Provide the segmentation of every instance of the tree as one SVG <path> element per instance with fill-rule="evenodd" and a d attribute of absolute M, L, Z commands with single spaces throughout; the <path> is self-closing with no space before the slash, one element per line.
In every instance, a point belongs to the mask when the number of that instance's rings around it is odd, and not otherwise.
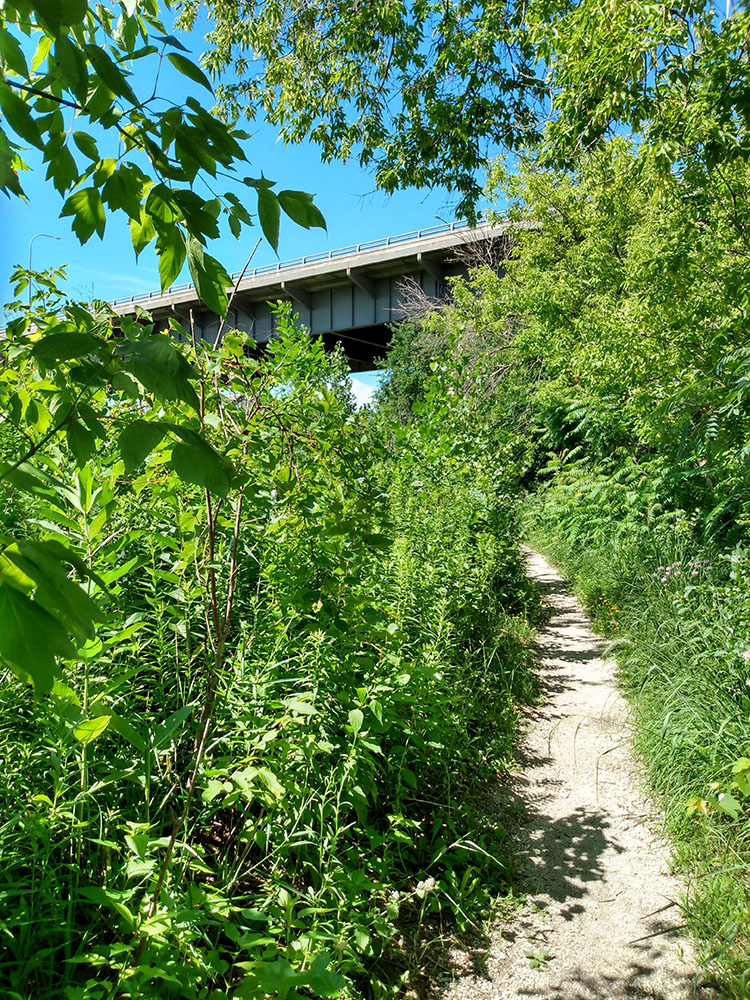
<path fill-rule="evenodd" d="M 498 150 L 527 150 L 543 137 L 548 161 L 568 164 L 608 135 L 628 131 L 648 139 L 667 168 L 678 162 L 689 145 L 724 146 L 746 113 L 744 69 L 748 14 L 741 10 L 720 24 L 710 0 L 683 0 L 679 4 L 601 0 L 469 3 L 464 0 L 425 0 L 419 3 L 328 3 L 311 5 L 301 0 L 272 4 L 241 0 L 179 0 L 188 24 L 204 5 L 213 21 L 206 65 L 216 76 L 231 68 L 236 78 L 217 87 L 219 102 L 230 119 L 243 111 L 251 118 L 262 112 L 290 143 L 309 138 L 319 144 L 325 159 L 357 157 L 363 165 L 374 165 L 377 185 L 388 192 L 400 187 L 444 185 L 459 194 L 458 212 L 471 217 L 481 192 L 482 173 Z"/>
<path fill-rule="evenodd" d="M 546 92 L 546 83 L 534 74 L 534 53 L 524 29 L 523 6 L 493 0 L 479 5 L 460 0 L 424 0 L 418 3 L 309 3 L 297 0 L 276 4 L 257 3 L 252 0 L 206 0 L 214 25 L 207 38 L 214 46 L 205 63 L 216 75 L 231 67 L 238 79 L 218 86 L 217 96 L 230 119 L 243 109 L 251 119 L 260 109 L 288 142 L 309 138 L 318 143 L 326 160 L 356 154 L 363 165 L 374 164 L 378 186 L 387 191 L 409 186 L 444 185 L 461 196 L 459 211 L 470 213 L 482 189 L 477 175 L 484 163 L 488 143 L 514 147 L 538 136 L 536 109 Z M 201 0 L 182 0 L 185 21 L 192 24 L 200 9 Z"/>
<path fill-rule="evenodd" d="M 724 160 L 747 157 L 747 127 L 750 108 L 747 68 L 750 14 L 739 7 L 722 21 L 713 2 L 692 0 L 674 5 L 642 2 L 612 3 L 607 0 L 588 0 L 571 8 L 561 4 L 551 18 L 548 5 L 531 5 L 528 29 L 538 57 L 547 65 L 554 96 L 554 110 L 544 136 L 545 161 L 567 166 L 607 137 L 630 132 L 641 148 L 662 170 L 684 171 L 694 165 L 709 169 Z"/>

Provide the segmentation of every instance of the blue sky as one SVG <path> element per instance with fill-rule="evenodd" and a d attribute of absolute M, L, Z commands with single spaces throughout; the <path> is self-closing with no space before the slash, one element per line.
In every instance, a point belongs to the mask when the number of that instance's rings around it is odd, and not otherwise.
<path fill-rule="evenodd" d="M 241 165 L 242 173 L 257 177 L 261 173 L 277 182 L 277 189 L 300 189 L 313 193 L 327 223 L 327 233 L 319 229 L 305 231 L 283 216 L 278 256 L 264 240 L 253 257 L 253 266 L 437 225 L 439 220 L 452 221 L 455 201 L 445 190 L 420 191 L 409 190 L 387 195 L 375 190 L 373 176 L 355 162 L 322 164 L 317 146 L 307 145 L 288 147 L 278 141 L 274 130 L 261 122 L 241 125 L 254 135 L 244 144 L 250 165 Z M 110 299 L 159 288 L 158 266 L 152 248 L 147 248 L 136 262 L 124 214 L 109 216 L 103 240 L 94 236 L 82 247 L 70 229 L 70 220 L 59 218 L 63 200 L 44 176 L 46 171 L 34 149 L 26 156 L 31 170 L 20 175 L 28 200 L 0 197 L 0 307 L 11 300 L 10 273 L 16 263 L 28 266 L 30 241 L 37 234 L 48 234 L 59 239 L 40 236 L 33 242 L 32 265 L 38 270 L 65 263 L 67 270 L 66 292 L 75 299 Z M 230 273 L 242 269 L 261 231 L 255 228 L 245 230 L 238 242 L 227 230 L 209 249 L 220 260 Z M 167 98 L 182 99 L 191 92 L 208 107 L 212 99 L 206 91 L 192 85 L 165 65 L 161 71 L 159 92 Z M 189 36 L 181 36 L 195 59 L 205 43 L 198 29 Z M 101 155 L 117 155 L 116 138 L 103 136 L 100 141 Z M 356 378 L 355 390 L 362 399 L 371 388 L 373 379 Z M 254 193 L 240 184 L 239 189 L 248 194 L 248 209 L 255 214 Z M 141 68 L 131 82 L 150 88 Z M 175 283 L 190 280 L 186 267 Z"/>
<path fill-rule="evenodd" d="M 436 225 L 436 216 L 452 221 L 452 202 L 446 191 L 402 191 L 389 196 L 374 190 L 373 178 L 355 163 L 322 164 L 316 146 L 286 147 L 276 140 L 273 131 L 263 124 L 245 145 L 252 164 L 247 173 L 266 176 L 277 181 L 277 187 L 311 191 L 326 219 L 327 233 L 319 229 L 305 231 L 283 216 L 278 257 L 264 240 L 258 248 L 252 264 L 258 265 Z M 21 174 L 28 200 L 3 198 L 0 209 L 4 237 L 0 242 L 0 295 L 3 303 L 10 300 L 9 276 L 14 263 L 28 264 L 30 238 L 40 232 L 61 238 L 57 241 L 41 237 L 33 243 L 32 264 L 37 270 L 64 263 L 68 267 L 68 292 L 82 298 L 113 298 L 159 287 L 156 257 L 148 247 L 136 263 L 125 216 L 109 216 L 103 241 L 95 235 L 82 247 L 70 228 L 70 220 L 58 218 L 63 201 L 45 177 L 43 168 Z M 247 228 L 238 242 L 228 231 L 209 250 L 232 272 L 242 268 L 261 230 Z M 248 209 L 255 214 L 255 195 L 248 188 Z M 186 271 L 177 281 L 190 279 Z"/>
<path fill-rule="evenodd" d="M 278 257 L 264 240 L 253 258 L 254 266 L 439 224 L 435 216 L 452 220 L 451 203 L 446 192 L 404 191 L 389 196 L 374 190 L 372 177 L 355 163 L 322 165 L 316 146 L 284 147 L 268 128 L 261 128 L 248 144 L 255 169 L 278 181 L 278 186 L 307 190 L 316 194 L 316 200 L 326 219 L 328 230 L 313 229 L 307 232 L 283 217 Z M 58 217 L 63 202 L 39 170 L 22 175 L 28 203 L 15 199 L 0 201 L 0 216 L 6 238 L 0 240 L 0 304 L 11 300 L 9 276 L 15 263 L 28 264 L 30 239 L 37 233 L 51 234 L 60 240 L 38 237 L 32 245 L 32 264 L 38 270 L 65 263 L 68 272 L 67 291 L 73 297 L 110 299 L 159 288 L 157 261 L 152 249 L 147 247 L 136 262 L 125 217 L 109 217 L 103 241 L 95 235 L 82 247 L 70 229 L 70 220 Z M 209 249 L 232 272 L 242 268 L 260 233 L 260 229 L 246 229 L 239 242 L 228 232 Z M 354 387 L 357 395 L 374 382 L 357 375 Z M 186 269 L 177 282 L 190 280 Z M 253 194 L 249 206 L 254 214 L 255 207 Z"/>

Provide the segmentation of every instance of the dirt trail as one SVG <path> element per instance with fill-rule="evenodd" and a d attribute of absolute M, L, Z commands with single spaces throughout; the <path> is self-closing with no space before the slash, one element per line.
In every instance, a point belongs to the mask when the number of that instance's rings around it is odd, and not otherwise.
<path fill-rule="evenodd" d="M 683 922 L 679 907 L 670 904 L 680 898 L 681 884 L 669 874 L 667 846 L 654 834 L 660 824 L 645 796 L 628 744 L 628 708 L 617 690 L 612 662 L 601 657 L 603 641 L 591 632 L 587 616 L 558 575 L 540 555 L 528 553 L 528 575 L 538 583 L 553 615 L 538 639 L 540 679 L 545 699 L 525 737 L 520 769 L 507 787 L 498 791 L 497 808 L 517 815 L 521 887 L 528 895 L 526 904 L 510 925 L 493 932 L 492 941 L 473 951 L 452 953 L 454 982 L 440 993 L 442 1000 L 507 1000 L 528 997 L 562 1000 L 619 1000 L 626 997 L 677 1000 L 717 996 L 697 983 L 695 956 L 689 940 L 677 929 Z"/>

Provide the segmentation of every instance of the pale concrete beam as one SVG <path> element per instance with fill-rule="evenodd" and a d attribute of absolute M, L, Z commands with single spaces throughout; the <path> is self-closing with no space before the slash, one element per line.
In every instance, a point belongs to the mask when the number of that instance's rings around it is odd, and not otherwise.
<path fill-rule="evenodd" d="M 420 252 L 417 255 L 417 262 L 422 270 L 431 275 L 437 283 L 443 283 L 445 276 L 444 266 Z"/>
<path fill-rule="evenodd" d="M 377 296 L 376 285 L 375 281 L 362 270 L 349 267 L 347 267 L 346 272 L 347 278 L 356 286 L 362 290 L 374 300 Z"/>
<path fill-rule="evenodd" d="M 312 310 L 312 298 L 309 292 L 297 284 L 286 281 L 281 281 L 281 287 L 282 291 L 308 310 Z"/>

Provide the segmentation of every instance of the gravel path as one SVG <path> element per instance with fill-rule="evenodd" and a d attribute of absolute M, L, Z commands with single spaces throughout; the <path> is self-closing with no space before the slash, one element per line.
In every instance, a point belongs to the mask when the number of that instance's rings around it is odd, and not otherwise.
<path fill-rule="evenodd" d="M 520 769 L 497 795 L 497 808 L 517 817 L 521 889 L 528 894 L 526 903 L 509 926 L 494 930 L 491 941 L 451 955 L 453 982 L 439 993 L 442 1000 L 512 1000 L 527 997 L 553 1000 L 620 1000 L 626 998 L 681 1000 L 716 996 L 698 983 L 694 953 L 689 940 L 680 933 L 681 911 L 672 903 L 680 898 L 681 883 L 669 873 L 667 846 L 654 834 L 660 819 L 645 796 L 628 744 L 628 708 L 616 688 L 614 663 L 601 657 L 603 642 L 590 631 L 588 618 L 559 576 L 540 555 L 528 553 L 528 575 L 537 582 L 553 613 L 548 625 L 538 636 L 539 674 L 545 700 L 526 732 Z"/>

